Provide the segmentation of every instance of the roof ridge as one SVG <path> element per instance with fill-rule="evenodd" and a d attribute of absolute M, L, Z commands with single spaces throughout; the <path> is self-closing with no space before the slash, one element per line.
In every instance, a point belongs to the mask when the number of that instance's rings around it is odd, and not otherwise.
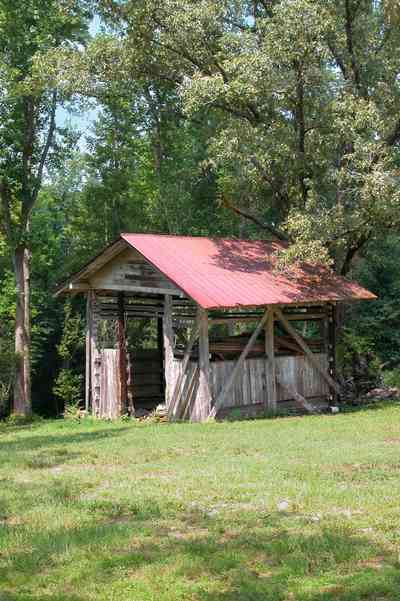
<path fill-rule="evenodd" d="M 234 238 L 213 236 L 193 235 L 170 234 L 168 233 L 132 232 L 121 232 L 120 237 L 129 236 L 142 236 L 165 237 L 187 239 L 200 239 L 216 241 L 221 241 L 244 242 L 257 242 L 273 244 L 285 244 L 285 241 L 275 240 L 254 239 L 246 238 Z"/>

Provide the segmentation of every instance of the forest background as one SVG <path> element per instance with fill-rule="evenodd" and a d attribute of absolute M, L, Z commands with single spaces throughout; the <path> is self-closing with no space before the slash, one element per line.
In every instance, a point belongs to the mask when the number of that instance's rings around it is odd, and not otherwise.
<path fill-rule="evenodd" d="M 400 202 L 400 8 L 398 0 L 148 0 L 0 1 L 0 415 L 6 415 L 13 403 L 17 412 L 57 415 L 67 402 L 80 400 L 83 386 L 84 308 L 82 299 L 65 300 L 52 296 L 57 284 L 124 231 L 289 240 L 291 247 L 282 257 L 282 266 L 297 260 L 324 261 L 341 274 L 353 277 L 379 296 L 379 301 L 347 307 L 338 359 L 347 379 L 400 381 Z M 150 333 L 142 328 L 135 336 L 145 338 Z"/>

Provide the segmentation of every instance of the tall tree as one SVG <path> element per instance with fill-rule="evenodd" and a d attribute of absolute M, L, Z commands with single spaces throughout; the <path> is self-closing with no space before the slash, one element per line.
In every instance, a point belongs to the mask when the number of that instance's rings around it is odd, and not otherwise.
<path fill-rule="evenodd" d="M 120 24 L 120 36 L 124 41 L 126 76 L 141 77 L 173 83 L 182 103 L 182 111 L 191 117 L 207 112 L 219 116 L 209 146 L 209 153 L 226 206 L 262 227 L 268 234 L 293 241 L 288 256 L 316 259 L 333 257 L 337 271 L 347 274 L 358 252 L 377 235 L 400 228 L 398 164 L 400 135 L 400 99 L 399 88 L 400 54 L 399 2 L 368 0 L 213 0 L 130 0 L 122 1 L 102 0 L 104 18 Z"/>
<path fill-rule="evenodd" d="M 37 200 L 48 167 L 57 160 L 61 142 L 60 132 L 56 122 L 57 108 L 67 100 L 57 87 L 55 74 L 47 71 L 45 56 L 47 52 L 55 53 L 67 46 L 80 46 L 86 41 L 90 11 L 89 3 L 84 0 L 72 2 L 68 0 L 2 0 L 0 4 L 0 55 L 1 59 L 0 78 L 0 227 L 9 248 L 16 285 L 17 295 L 15 329 L 15 348 L 18 358 L 14 390 L 13 412 L 28 415 L 31 411 L 31 381 L 30 348 L 31 331 L 30 308 L 31 215 Z"/>

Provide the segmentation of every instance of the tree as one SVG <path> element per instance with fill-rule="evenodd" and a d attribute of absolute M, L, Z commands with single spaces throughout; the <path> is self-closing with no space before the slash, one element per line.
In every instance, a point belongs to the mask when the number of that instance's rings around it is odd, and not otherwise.
<path fill-rule="evenodd" d="M 57 108 L 65 102 L 66 98 L 58 88 L 54 73 L 48 74 L 44 58 L 47 52 L 61 51 L 65 46 L 82 45 L 87 38 L 87 27 L 90 16 L 89 3 L 83 0 L 72 3 L 66 0 L 35 0 L 19 1 L 3 0 L 0 5 L 0 51 L 1 61 L 0 80 L 1 84 L 0 107 L 0 226 L 9 249 L 16 286 L 15 350 L 18 357 L 14 389 L 13 412 L 29 415 L 31 411 L 31 381 L 30 348 L 31 340 L 30 305 L 31 218 L 47 169 L 57 161 L 62 142 L 61 131 L 56 122 Z"/>
<path fill-rule="evenodd" d="M 337 272 L 347 275 L 359 250 L 378 235 L 398 229 L 400 224 L 398 167 L 400 132 L 400 97 L 398 91 L 400 52 L 399 3 L 370 0 L 214 0 L 153 0 L 116 2 L 104 0 L 102 4 L 104 18 L 119 24 L 123 45 L 125 75 L 173 84 L 181 100 L 182 111 L 190 118 L 206 114 L 218 116 L 209 147 L 209 155 L 225 205 L 265 230 L 268 235 L 293 242 L 286 259 L 334 260 Z"/>

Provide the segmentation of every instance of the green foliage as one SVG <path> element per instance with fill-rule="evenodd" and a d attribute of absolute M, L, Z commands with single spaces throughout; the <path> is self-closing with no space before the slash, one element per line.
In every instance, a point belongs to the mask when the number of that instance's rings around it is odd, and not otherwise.
<path fill-rule="evenodd" d="M 84 323 L 80 313 L 74 312 L 70 301 L 67 301 L 64 306 L 64 317 L 63 334 L 60 343 L 57 348 L 60 357 L 65 361 L 72 361 L 78 351 L 83 348 L 84 342 Z"/>
<path fill-rule="evenodd" d="M 60 370 L 55 382 L 53 389 L 54 394 L 65 403 L 65 411 L 68 413 L 74 412 L 76 413 L 81 403 L 82 397 L 82 375 L 74 373 L 74 371 L 68 368 L 64 368 Z"/>
<path fill-rule="evenodd" d="M 121 78 L 132 72 L 139 79 L 160 86 L 170 85 L 170 97 L 176 94 L 178 107 L 189 120 L 207 120 L 210 128 L 207 161 L 222 198 L 228 197 L 243 209 L 258 213 L 271 234 L 279 226 L 294 243 L 287 259 L 335 260 L 335 269 L 347 273 L 359 249 L 382 232 L 399 227 L 398 145 L 400 138 L 398 81 L 400 33 L 396 20 L 385 4 L 372 2 L 298 0 L 215 2 L 200 0 L 196 3 L 172 0 L 146 0 L 139 3 L 128 0 L 121 11 L 118 2 L 106 2 L 103 16 L 120 33 L 118 70 Z"/>
<path fill-rule="evenodd" d="M 57 348 L 58 353 L 63 362 L 63 366 L 60 370 L 55 380 L 53 391 L 54 395 L 64 403 L 64 416 L 76 415 L 82 402 L 83 380 L 83 376 L 81 372 L 81 366 L 76 364 L 77 355 L 83 347 L 84 341 L 84 326 L 82 318 L 78 312 L 74 312 L 72 308 L 71 303 L 67 301 L 64 306 L 64 320 L 62 337 L 60 343 Z"/>
<path fill-rule="evenodd" d="M 396 368 L 396 369 L 384 371 L 383 374 L 383 380 L 386 386 L 393 387 L 400 389 L 400 368 Z"/>
<path fill-rule="evenodd" d="M 341 339 L 338 345 L 337 354 L 339 372 L 344 379 L 352 383 L 352 395 L 357 395 L 370 389 L 380 383 L 381 377 L 381 363 L 375 349 L 375 341 L 373 336 L 363 336 L 359 334 L 358 330 L 345 327 L 342 332 Z"/>
<path fill-rule="evenodd" d="M 3 337 L 0 330 L 0 418 L 7 414 L 8 410 L 8 405 L 10 398 L 11 389 L 15 373 L 17 362 L 17 358 L 11 345 L 10 344 L 10 338 Z"/>

